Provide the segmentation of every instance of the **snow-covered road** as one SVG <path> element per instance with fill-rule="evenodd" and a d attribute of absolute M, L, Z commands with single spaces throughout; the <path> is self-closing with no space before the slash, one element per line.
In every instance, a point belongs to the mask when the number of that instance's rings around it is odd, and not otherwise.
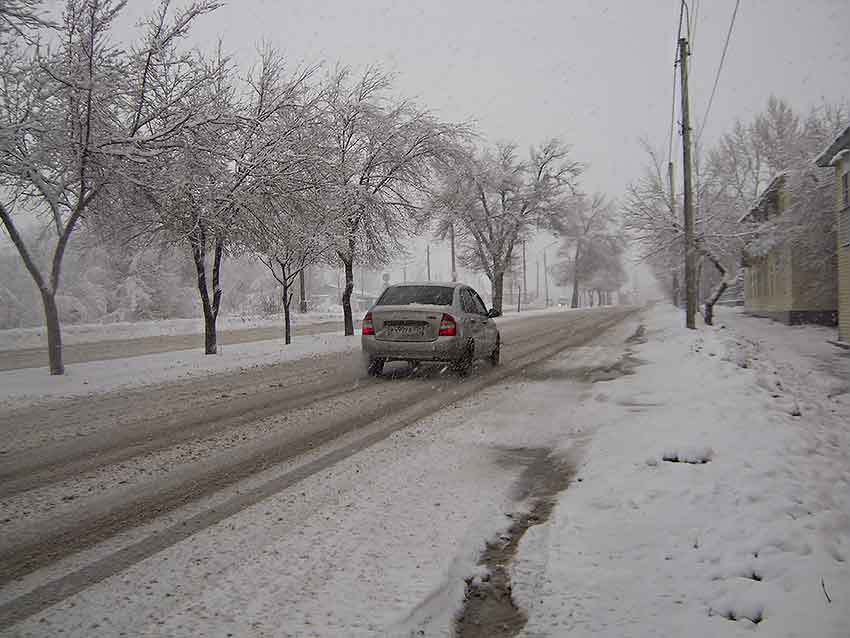
<path fill-rule="evenodd" d="M 393 404 L 393 417 L 408 424 L 399 430 L 383 417 L 297 455 L 285 456 L 245 477 L 9 582 L 0 590 L 0 610 L 9 636 L 399 636 L 732 636 L 745 635 L 842 637 L 850 636 L 850 395 L 850 356 L 826 343 L 827 330 L 787 327 L 723 311 L 719 328 L 688 332 L 673 309 L 655 308 L 626 319 L 587 342 L 582 323 L 600 324 L 605 311 L 562 315 L 563 337 L 574 344 L 561 352 L 536 350 L 553 325 L 515 326 L 514 370 L 502 377 L 485 370 L 442 404 L 418 411 L 415 405 Z M 434 385 L 435 395 L 458 391 L 434 378 L 401 378 L 379 383 L 390 395 L 413 383 Z M 111 480 L 164 471 L 169 460 L 147 465 L 118 464 Z M 72 512 L 98 482 L 86 471 L 66 507 Z M 366 391 L 370 405 L 383 397 Z"/>
<path fill-rule="evenodd" d="M 516 374 L 540 358 L 583 343 L 631 313 L 627 309 L 545 314 L 503 325 L 505 364 L 496 370 L 484 369 L 465 382 L 434 368 L 412 376 L 401 366 L 398 379 L 377 381 L 363 377 L 358 355 L 343 352 L 182 382 L 99 394 L 71 401 L 29 405 L 5 415 L 7 425 L 0 491 L 5 515 L 0 553 L 5 588 L 0 596 L 0 613 L 8 620 L 24 616 L 68 595 L 185 539 L 317 473 L 335 471 L 338 463 L 406 426 Z"/>

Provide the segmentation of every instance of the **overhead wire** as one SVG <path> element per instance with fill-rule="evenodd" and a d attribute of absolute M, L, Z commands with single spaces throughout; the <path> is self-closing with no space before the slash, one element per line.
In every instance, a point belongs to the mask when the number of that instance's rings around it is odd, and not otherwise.
<path fill-rule="evenodd" d="M 679 41 L 682 35 L 682 29 L 685 16 L 686 4 L 685 0 L 681 0 L 674 56 L 673 81 L 671 112 L 671 116 L 668 145 L 668 155 L 667 157 L 668 163 L 672 161 L 673 147 L 673 141 L 675 125 L 677 73 L 679 50 Z M 690 26 L 687 30 L 690 31 Z"/>
<path fill-rule="evenodd" d="M 717 70 L 711 94 L 696 137 L 697 143 L 699 142 L 706 124 L 711 109 L 718 85 L 720 76 L 723 66 L 736 19 L 737 14 L 740 4 L 740 0 L 736 0 L 729 27 L 720 60 Z"/>

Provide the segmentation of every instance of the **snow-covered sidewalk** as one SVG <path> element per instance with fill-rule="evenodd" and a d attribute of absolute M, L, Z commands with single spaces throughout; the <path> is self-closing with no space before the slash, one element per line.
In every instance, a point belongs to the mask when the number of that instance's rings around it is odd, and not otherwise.
<path fill-rule="evenodd" d="M 203 317 L 104 323 L 68 324 L 62 326 L 62 339 L 64 344 L 77 344 L 107 341 L 117 341 L 148 337 L 184 335 L 204 335 Z M 30 348 L 47 347 L 47 338 L 46 329 L 42 326 L 37 327 L 0 330 L 0 351 Z M 220 331 L 233 331 L 260 328 L 270 328 L 279 327 L 282 331 L 283 315 L 259 316 L 226 315 L 219 317 L 216 328 Z M 333 322 L 343 322 L 342 312 L 311 312 L 303 314 L 292 312 L 292 326 L 305 326 Z"/>
<path fill-rule="evenodd" d="M 524 636 L 746 636 L 755 627 L 764 636 L 850 636 L 850 355 L 826 343 L 831 331 L 815 327 L 794 328 L 737 314 L 720 319 L 724 327 L 688 332 L 681 327 L 682 318 L 670 308 L 651 311 L 645 343 L 632 349 L 641 361 L 633 376 L 594 386 L 594 401 L 585 403 L 581 417 L 596 428 L 577 479 L 561 497 L 549 523 L 528 529 L 514 565 L 513 590 L 516 601 L 530 613 Z"/>

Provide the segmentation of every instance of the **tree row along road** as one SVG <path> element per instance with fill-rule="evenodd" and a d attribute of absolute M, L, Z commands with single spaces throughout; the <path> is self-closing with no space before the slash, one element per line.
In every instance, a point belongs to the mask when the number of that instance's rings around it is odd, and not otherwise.
<path fill-rule="evenodd" d="M 63 359 L 66 364 L 75 364 L 101 360 L 108 360 L 183 350 L 202 349 L 204 345 L 204 334 L 163 335 L 67 344 L 63 344 Z M 47 366 L 48 359 L 47 346 L 42 347 L 6 350 L 0 350 L 0 371 Z M 218 344 L 225 345 L 279 339 L 283 339 L 283 328 L 278 326 L 224 330 L 218 332 Z M 328 321 L 293 327 L 293 336 L 303 336 L 343 331 L 343 322 Z"/>
<path fill-rule="evenodd" d="M 27 594 L 0 597 L 0 628 L 12 624 L 226 518 L 390 435 L 395 431 L 494 384 L 523 373 L 527 367 L 566 348 L 584 345 L 635 312 L 635 308 L 607 308 L 533 317 L 502 324 L 503 365 L 495 368 L 483 363 L 470 378 L 462 379 L 438 366 L 427 366 L 412 374 L 405 365 L 390 366 L 382 379 L 365 377 L 359 353 L 328 355 L 196 380 L 108 394 L 97 400 L 83 399 L 37 406 L 0 415 L 0 422 L 11 424 L 3 445 L 0 488 L 0 588 L 14 588 L 18 579 L 112 538 L 282 464 L 309 457 L 308 462 L 231 497 L 159 533 L 148 535 L 64 575 L 48 577 Z"/>

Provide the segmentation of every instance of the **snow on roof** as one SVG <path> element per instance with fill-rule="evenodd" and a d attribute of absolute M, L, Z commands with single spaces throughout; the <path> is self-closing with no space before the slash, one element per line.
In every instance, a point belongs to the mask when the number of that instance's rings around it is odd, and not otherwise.
<path fill-rule="evenodd" d="M 789 174 L 788 171 L 782 171 L 774 176 L 770 181 L 767 186 L 758 196 L 749 209 L 738 219 L 738 223 L 742 223 L 754 212 L 758 211 L 764 204 L 769 196 L 776 192 L 784 183 Z"/>
<path fill-rule="evenodd" d="M 850 149 L 850 126 L 848 126 L 819 154 L 815 160 L 815 164 L 820 167 L 825 167 L 832 166 L 842 153 Z"/>

